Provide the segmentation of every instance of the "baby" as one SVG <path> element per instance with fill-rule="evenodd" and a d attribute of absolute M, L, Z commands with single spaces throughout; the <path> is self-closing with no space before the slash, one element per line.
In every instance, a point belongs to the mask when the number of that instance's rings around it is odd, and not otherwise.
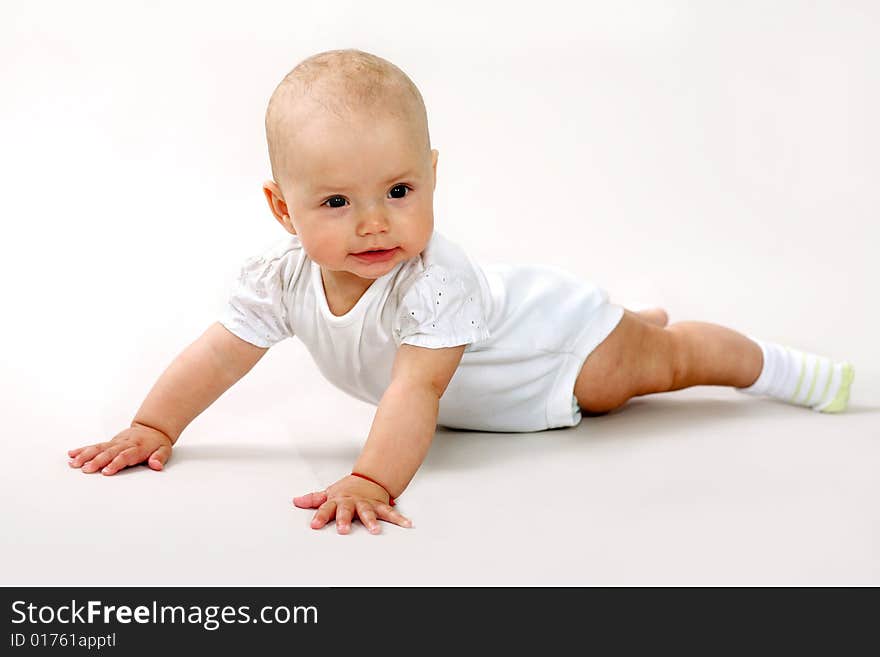
<path fill-rule="evenodd" d="M 720 325 L 691 321 L 669 324 L 666 312 L 659 308 L 635 312 L 610 302 L 604 290 L 548 265 L 479 265 L 434 229 L 433 205 L 438 151 L 431 148 L 425 105 L 418 90 L 405 73 L 385 59 L 357 50 L 335 50 L 314 55 L 298 64 L 273 91 L 265 118 L 273 180 L 262 186 L 271 212 L 289 235 L 262 254 L 246 260 L 223 315 L 177 357 L 155 383 L 130 426 L 108 441 L 69 451 L 71 467 L 109 475 L 143 462 L 161 471 L 184 428 L 255 365 L 272 345 L 297 334 L 327 379 L 346 392 L 378 407 L 368 437 L 351 473 L 323 490 L 292 499 L 297 507 L 316 510 L 310 525 L 317 530 L 334 519 L 339 533 L 348 533 L 355 517 L 376 534 L 382 520 L 406 527 L 412 523 L 393 507 L 425 458 L 438 424 L 453 428 L 508 432 L 529 432 L 577 425 L 583 413 L 600 414 L 621 407 L 632 397 L 702 385 L 731 386 L 743 393 L 770 396 L 826 413 L 845 410 L 854 373 L 851 365 L 746 336 Z"/>

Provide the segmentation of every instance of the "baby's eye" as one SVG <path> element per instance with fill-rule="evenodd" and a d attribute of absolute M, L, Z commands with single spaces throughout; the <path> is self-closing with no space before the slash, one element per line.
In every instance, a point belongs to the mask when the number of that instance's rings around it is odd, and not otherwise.
<path fill-rule="evenodd" d="M 345 202 L 345 198 L 338 196 L 332 196 L 322 203 L 322 205 L 326 205 L 326 204 L 336 200 L 343 201 L 341 205 L 332 205 L 326 206 L 331 208 L 336 209 L 344 206 Z"/>
<path fill-rule="evenodd" d="M 407 194 L 407 190 L 413 189 L 407 185 L 403 184 L 398 184 L 391 188 L 390 192 L 393 198 L 404 198 Z M 396 196 L 394 194 L 395 190 L 401 190 L 397 193 L 401 194 Z"/>

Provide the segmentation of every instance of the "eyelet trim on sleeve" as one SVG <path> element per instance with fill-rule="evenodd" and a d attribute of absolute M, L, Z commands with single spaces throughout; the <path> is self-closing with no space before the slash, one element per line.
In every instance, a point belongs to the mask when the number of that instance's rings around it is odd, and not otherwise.
<path fill-rule="evenodd" d="M 247 259 L 243 264 L 219 321 L 231 332 L 242 339 L 258 347 L 267 348 L 294 334 L 289 322 L 285 296 L 299 254 L 298 250 L 291 250 L 271 257 L 255 256 Z"/>
<path fill-rule="evenodd" d="M 398 316 L 398 321 L 395 327 L 395 338 L 399 343 L 432 348 L 440 348 L 475 343 L 491 336 L 486 321 L 478 282 L 470 277 L 448 269 L 438 264 L 433 264 L 422 272 L 404 297 Z"/>

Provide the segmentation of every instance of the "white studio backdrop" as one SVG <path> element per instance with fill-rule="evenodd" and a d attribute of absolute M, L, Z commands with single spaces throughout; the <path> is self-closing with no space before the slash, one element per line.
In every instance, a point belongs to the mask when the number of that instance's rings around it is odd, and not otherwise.
<path fill-rule="evenodd" d="M 260 187 L 270 174 L 263 129 L 264 108 L 276 84 L 300 60 L 321 50 L 354 47 L 385 57 L 410 74 L 426 101 L 433 148 L 439 149 L 435 226 L 483 262 L 537 262 L 557 265 L 603 285 L 614 301 L 630 306 L 663 305 L 673 320 L 706 320 L 858 364 L 854 399 L 880 387 L 877 299 L 880 189 L 880 79 L 877 74 L 880 6 L 872 2 L 370 2 L 5 2 L 0 5 L 0 194 L 2 295 L 0 383 L 7 446 L 25 441 L 64 449 L 108 438 L 127 425 L 164 366 L 215 319 L 242 260 L 284 234 L 266 206 Z M 231 422 L 297 422 L 310 427 L 332 427 L 338 416 L 309 414 L 310 400 L 337 394 L 319 375 L 302 344 L 289 340 L 228 394 L 252 410 L 252 417 L 222 418 Z M 368 425 L 373 409 L 337 393 L 339 413 Z M 19 513 L 4 501 L 4 515 Z"/>
<path fill-rule="evenodd" d="M 16 345 L 2 359 L 18 378 L 7 394 L 26 402 L 52 388 L 54 408 L 97 412 L 96 403 L 131 405 L 157 373 L 154 366 L 210 322 L 241 259 L 281 234 L 259 189 L 269 172 L 263 129 L 265 103 L 281 76 L 313 52 L 340 47 L 359 47 L 395 62 L 415 80 L 427 102 L 433 146 L 439 149 L 436 224 L 483 261 L 534 261 L 556 264 L 599 282 L 620 302 L 666 304 L 675 319 L 706 319 L 819 348 L 849 341 L 862 327 L 840 319 L 864 312 L 860 305 L 876 295 L 877 207 L 880 97 L 874 44 L 880 12 L 873 3 L 562 3 L 509 3 L 257 2 L 253 3 L 5 2 L 0 11 L 3 215 L 2 271 L 6 308 L 2 336 Z M 864 355 L 873 364 L 880 354 L 874 343 Z M 113 398 L 94 400 L 96 385 Z"/>

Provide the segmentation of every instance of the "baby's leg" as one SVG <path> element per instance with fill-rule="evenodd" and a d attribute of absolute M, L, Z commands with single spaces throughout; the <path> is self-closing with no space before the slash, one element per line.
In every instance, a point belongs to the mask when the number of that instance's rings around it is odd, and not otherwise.
<path fill-rule="evenodd" d="M 618 326 L 586 359 L 577 378 L 574 393 L 581 408 L 588 413 L 603 413 L 619 407 L 635 396 L 672 391 L 697 385 L 715 385 L 749 389 L 752 394 L 768 394 L 820 410 L 836 411 L 845 408 L 852 376 L 851 366 L 767 343 L 764 348 L 748 337 L 731 329 L 711 323 L 690 321 L 678 322 L 664 328 L 658 321 L 650 321 L 626 309 Z M 764 349 L 770 349 L 771 363 L 764 362 Z M 818 380 L 824 378 L 825 386 Z"/>
<path fill-rule="evenodd" d="M 582 410 L 591 413 L 603 413 L 622 406 L 632 397 L 676 390 L 696 385 L 748 386 L 757 379 L 761 371 L 762 353 L 759 346 L 743 335 L 721 326 L 698 322 L 679 322 L 665 328 L 658 323 L 626 309 L 620 322 L 607 338 L 597 346 L 585 361 L 576 381 L 574 393 Z"/>
<path fill-rule="evenodd" d="M 589 413 L 603 413 L 620 407 L 633 397 L 702 385 L 745 387 L 755 382 L 761 372 L 763 358 L 761 348 L 746 336 L 719 325 L 702 322 L 678 322 L 665 328 L 660 323 L 663 318 L 644 318 L 629 310 L 624 310 L 623 318 L 607 338 L 593 350 L 582 366 L 575 385 L 574 393 L 580 408 Z"/>
<path fill-rule="evenodd" d="M 855 369 L 849 362 L 835 362 L 828 358 L 744 335 L 717 325 L 700 322 L 680 322 L 670 326 L 666 330 L 677 334 L 682 347 L 686 352 L 684 370 L 677 385 L 684 388 L 693 385 L 731 385 L 746 394 L 768 396 L 823 412 L 842 412 L 847 406 Z M 730 360 L 740 358 L 744 361 L 737 371 Z"/>

